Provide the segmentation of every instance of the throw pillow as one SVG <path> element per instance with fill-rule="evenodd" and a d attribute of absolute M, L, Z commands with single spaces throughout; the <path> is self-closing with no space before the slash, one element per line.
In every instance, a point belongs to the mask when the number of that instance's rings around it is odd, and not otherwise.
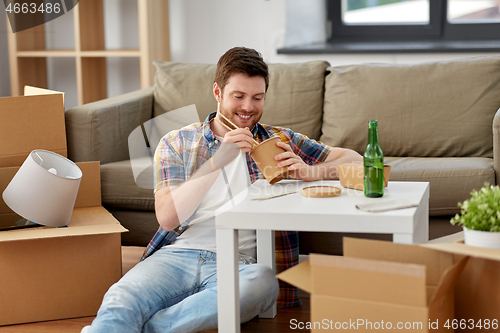
<path fill-rule="evenodd" d="M 363 153 L 367 145 L 368 120 L 378 119 L 380 144 L 385 156 L 442 157 L 492 157 L 493 151 L 492 124 L 493 118 L 500 105 L 500 56 L 491 56 L 411 65 L 391 64 L 369 64 L 333 67 L 328 68 L 325 84 L 324 114 L 321 140 L 329 145 L 350 148 Z"/>

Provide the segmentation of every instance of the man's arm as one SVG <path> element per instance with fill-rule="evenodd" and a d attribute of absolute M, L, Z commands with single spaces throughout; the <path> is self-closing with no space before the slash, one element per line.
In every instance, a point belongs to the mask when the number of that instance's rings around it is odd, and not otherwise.
<path fill-rule="evenodd" d="M 313 170 L 312 174 L 317 176 L 317 180 L 321 179 L 330 180 L 339 180 L 337 166 L 344 163 L 357 162 L 363 162 L 363 158 L 360 154 L 355 151 L 350 149 L 340 148 L 330 148 L 330 153 L 325 161 L 325 162 L 314 165 L 309 167 Z"/>
<path fill-rule="evenodd" d="M 207 160 L 200 169 L 200 175 L 194 179 L 192 178 L 181 185 L 177 187 L 168 187 L 160 189 L 155 193 L 155 209 L 157 220 L 162 228 L 169 231 L 175 228 L 188 219 L 196 210 L 220 173 L 221 169 L 216 170 L 213 172 L 205 170 L 211 162 Z M 205 175 L 201 176 L 202 172 Z"/>
<path fill-rule="evenodd" d="M 290 177 L 307 181 L 324 180 L 334 180 L 338 179 L 338 174 L 337 165 L 352 162 L 363 162 L 363 157 L 355 151 L 349 149 L 329 147 L 329 154 L 324 162 L 313 165 L 308 165 L 297 155 L 293 151 L 289 145 L 282 142 L 278 142 L 277 145 L 287 151 L 274 157 L 279 162 L 277 166 L 286 167 L 291 171 Z"/>
<path fill-rule="evenodd" d="M 216 180 L 222 168 L 230 163 L 242 152 L 250 150 L 253 143 L 251 133 L 248 129 L 238 129 L 225 134 L 224 140 L 216 153 L 197 170 L 189 180 L 185 181 L 182 185 L 174 187 L 168 187 L 160 189 L 155 193 L 155 210 L 157 219 L 161 227 L 165 230 L 169 231 L 175 228 L 185 221 L 196 211 L 213 184 Z"/>

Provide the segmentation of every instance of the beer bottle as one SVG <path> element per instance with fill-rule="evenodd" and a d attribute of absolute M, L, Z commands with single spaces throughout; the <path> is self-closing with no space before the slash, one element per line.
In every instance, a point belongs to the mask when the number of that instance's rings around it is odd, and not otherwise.
<path fill-rule="evenodd" d="M 364 194 L 368 197 L 379 197 L 383 196 L 384 186 L 384 167 L 383 154 L 379 144 L 378 137 L 377 120 L 370 120 L 369 123 L 368 138 L 368 142 L 363 161 L 364 163 Z"/>

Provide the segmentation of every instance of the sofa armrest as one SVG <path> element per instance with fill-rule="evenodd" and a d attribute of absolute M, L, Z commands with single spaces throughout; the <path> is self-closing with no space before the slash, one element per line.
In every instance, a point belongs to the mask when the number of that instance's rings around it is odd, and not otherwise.
<path fill-rule="evenodd" d="M 496 180 L 496 185 L 500 185 L 500 108 L 496 113 L 493 120 L 493 151 L 494 165 Z"/>
<path fill-rule="evenodd" d="M 118 96 L 87 104 L 66 111 L 65 115 L 68 153 L 68 157 L 75 162 L 86 161 L 98 161 L 102 164 L 129 159 L 128 144 L 128 136 L 134 129 L 152 118 L 153 110 L 153 86 Z"/>

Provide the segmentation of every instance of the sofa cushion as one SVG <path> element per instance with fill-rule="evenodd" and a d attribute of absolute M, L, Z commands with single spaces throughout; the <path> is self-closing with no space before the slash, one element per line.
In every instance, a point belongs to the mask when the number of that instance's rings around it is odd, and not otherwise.
<path fill-rule="evenodd" d="M 289 128 L 298 133 L 303 134 L 318 141 L 321 134 L 321 126 L 323 114 L 324 81 L 326 68 L 329 64 L 323 61 L 313 61 L 309 62 L 292 64 L 269 64 L 270 78 L 270 85 L 266 97 L 263 115 L 261 121 L 262 123 Z"/>
<path fill-rule="evenodd" d="M 500 56 L 491 56 L 411 65 L 389 64 L 369 64 L 334 67 L 330 67 L 325 80 L 325 93 L 324 114 L 321 140 L 330 145 L 354 149 L 360 153 L 366 149 L 368 121 L 373 118 L 379 120 L 379 140 L 385 156 L 448 157 L 492 157 L 492 120 L 500 105 Z"/>
<path fill-rule="evenodd" d="M 405 158 L 395 157 L 386 157 L 383 161 L 391 166 L 390 181 L 425 181 L 430 183 L 430 215 L 449 215 L 457 213 L 461 210 L 456 204 L 470 197 L 470 192 L 474 189 L 480 189 L 486 181 L 491 184 L 495 184 L 495 172 L 493 166 L 493 159 L 487 158 L 419 158 L 409 157 Z"/>
<path fill-rule="evenodd" d="M 131 166 L 130 160 L 108 163 L 101 165 L 101 184 L 102 202 L 103 206 L 110 207 L 134 210 L 154 211 L 154 199 L 153 190 L 139 187 L 135 182 Z"/>
<path fill-rule="evenodd" d="M 173 62 L 154 61 L 156 69 L 154 88 L 154 103 L 153 118 L 166 112 L 190 105 L 195 104 L 199 115 L 200 121 L 204 121 L 208 114 L 217 110 L 217 104 L 213 94 L 213 87 L 216 65 Z"/>
<path fill-rule="evenodd" d="M 329 63 L 322 61 L 313 61 L 304 63 L 290 64 L 269 64 L 270 81 L 261 122 L 272 125 L 286 127 L 315 139 L 319 139 L 323 112 L 324 80 L 326 69 Z M 216 65 L 195 64 L 172 62 L 154 62 L 157 69 L 155 77 L 154 104 L 153 116 L 156 116 L 195 103 L 201 122 L 210 114 L 218 108 L 212 91 L 215 74 Z"/>

